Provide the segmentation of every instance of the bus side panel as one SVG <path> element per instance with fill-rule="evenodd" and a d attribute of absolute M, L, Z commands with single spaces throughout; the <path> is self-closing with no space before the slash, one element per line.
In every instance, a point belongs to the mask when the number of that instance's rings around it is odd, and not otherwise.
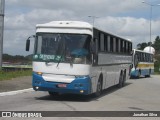
<path fill-rule="evenodd" d="M 93 93 L 96 92 L 97 84 L 99 77 L 102 73 L 103 77 L 103 89 L 106 89 L 110 87 L 119 83 L 119 79 L 121 70 L 125 71 L 126 69 L 126 79 L 129 79 L 129 66 L 131 65 L 131 61 L 132 57 L 131 56 L 121 55 L 114 54 L 100 53 L 98 56 L 98 65 L 92 67 L 91 70 L 91 75 L 90 75 L 92 79 L 92 89 Z"/>

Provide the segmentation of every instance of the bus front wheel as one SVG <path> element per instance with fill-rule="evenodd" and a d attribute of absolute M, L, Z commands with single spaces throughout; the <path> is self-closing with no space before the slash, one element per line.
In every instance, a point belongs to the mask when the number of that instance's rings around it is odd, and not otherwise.
<path fill-rule="evenodd" d="M 52 92 L 48 91 L 49 95 L 53 97 L 61 95 L 57 92 Z"/>
<path fill-rule="evenodd" d="M 102 91 L 102 77 L 100 77 L 97 84 L 97 89 L 96 90 L 95 97 L 97 97 L 101 95 Z"/>

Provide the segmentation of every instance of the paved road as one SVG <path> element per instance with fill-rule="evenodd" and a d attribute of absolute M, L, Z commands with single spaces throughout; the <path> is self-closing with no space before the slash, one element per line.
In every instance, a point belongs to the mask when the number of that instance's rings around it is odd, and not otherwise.
<path fill-rule="evenodd" d="M 110 88 L 103 92 L 103 94 L 98 98 L 91 96 L 86 97 L 82 96 L 72 95 L 63 95 L 59 97 L 50 97 L 47 92 L 36 92 L 34 91 L 26 92 L 14 95 L 1 96 L 0 99 L 0 111 L 160 111 L 160 76 L 155 75 L 150 78 L 133 79 L 127 80 L 125 87 L 119 89 L 115 87 Z"/>

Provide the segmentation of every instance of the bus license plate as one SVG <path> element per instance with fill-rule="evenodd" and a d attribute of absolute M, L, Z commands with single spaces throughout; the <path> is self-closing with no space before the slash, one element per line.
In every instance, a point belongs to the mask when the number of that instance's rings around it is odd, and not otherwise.
<path fill-rule="evenodd" d="M 67 84 L 58 84 L 57 86 L 60 88 L 66 88 L 67 86 Z"/>

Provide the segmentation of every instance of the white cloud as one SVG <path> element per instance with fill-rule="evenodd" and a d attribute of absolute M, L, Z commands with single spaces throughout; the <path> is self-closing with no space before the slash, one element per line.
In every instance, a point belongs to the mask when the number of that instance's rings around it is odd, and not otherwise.
<path fill-rule="evenodd" d="M 25 41 L 29 36 L 34 34 L 35 30 L 35 25 L 40 23 L 44 23 L 56 20 L 80 20 L 87 21 L 92 23 L 92 19 L 87 17 L 90 15 L 94 15 L 100 17 L 95 20 L 95 25 L 99 28 L 113 33 L 126 38 L 130 38 L 134 42 L 134 46 L 140 42 L 149 42 L 149 20 L 143 18 L 144 14 L 140 14 L 144 12 L 144 8 L 147 9 L 147 7 L 140 2 L 142 1 L 136 0 L 118 0 L 120 1 L 114 0 L 68 0 L 70 1 L 64 0 L 6 0 L 5 26 L 4 37 L 4 52 L 13 54 L 17 54 L 26 55 L 25 48 Z M 152 21 L 152 40 L 159 34 L 159 29 L 160 23 L 158 19 Z M 141 15 L 141 17 L 136 17 L 137 14 Z M 145 11 L 148 12 L 150 11 Z"/>
<path fill-rule="evenodd" d="M 96 27 L 97 26 L 103 30 L 106 31 L 110 32 L 114 34 L 116 34 L 125 38 L 127 38 L 132 40 L 134 44 L 134 46 L 135 48 L 137 44 L 143 42 L 149 42 L 150 38 L 150 21 L 143 18 L 124 17 L 109 17 L 111 16 L 103 18 L 97 19 Z M 160 22 L 158 21 L 152 21 L 152 40 L 153 42 L 155 38 L 159 33 L 158 28 L 159 30 Z"/>

